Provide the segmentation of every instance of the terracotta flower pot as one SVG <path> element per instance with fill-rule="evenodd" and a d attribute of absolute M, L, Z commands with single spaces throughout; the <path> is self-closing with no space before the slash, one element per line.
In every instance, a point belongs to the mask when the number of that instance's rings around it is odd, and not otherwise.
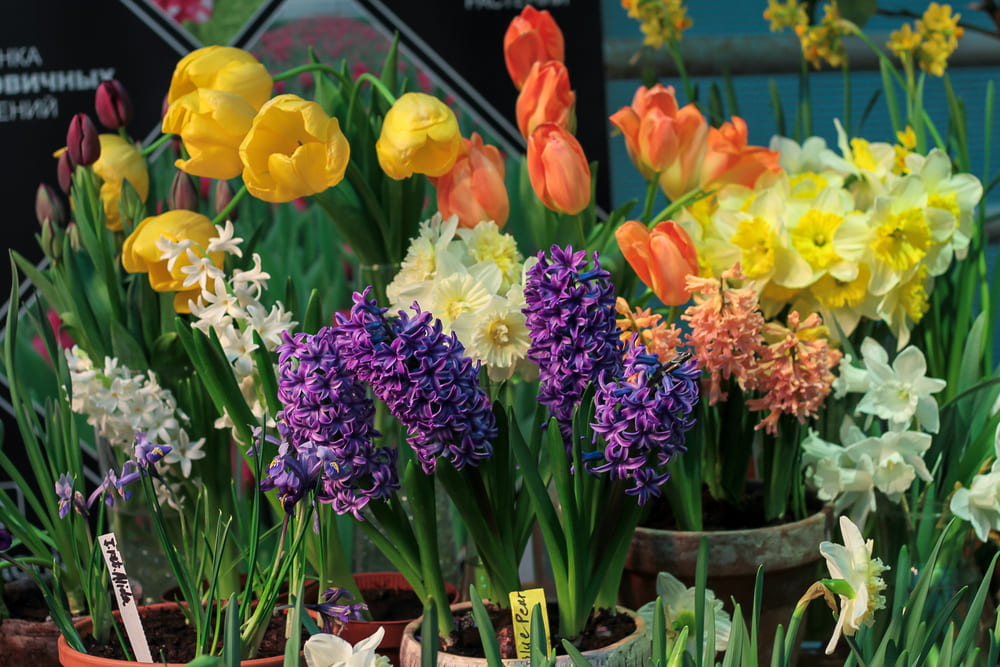
<path fill-rule="evenodd" d="M 797 602 L 817 577 L 817 565 L 821 558 L 818 547 L 821 541 L 829 538 L 829 511 L 825 510 L 797 522 L 755 529 L 724 531 L 679 531 L 636 528 L 626 558 L 620 593 L 620 603 L 635 608 L 656 599 L 656 576 L 661 571 L 669 572 L 690 587 L 694 584 L 701 535 L 708 536 L 708 572 L 707 585 L 724 604 L 729 614 L 734 610 L 730 599 L 734 597 L 747 615 L 752 606 L 757 567 L 763 565 L 764 571 L 759 642 L 762 664 L 769 664 L 774 634 L 779 623 L 786 626 Z"/>
<path fill-rule="evenodd" d="M 604 648 L 582 652 L 585 658 L 595 667 L 645 667 L 652 657 L 651 644 L 646 625 L 642 618 L 630 610 L 618 606 L 618 612 L 627 614 L 635 621 L 636 628 L 632 634 Z M 406 626 L 400 650 L 400 662 L 396 663 L 397 667 L 419 667 L 421 663 L 421 644 L 416 635 L 421 626 L 422 619 L 417 619 Z M 438 651 L 437 667 L 485 667 L 487 663 L 486 659 L 454 655 Z M 530 660 L 508 659 L 502 661 L 510 667 L 529 667 Z M 557 656 L 556 667 L 569 667 L 574 664 L 568 655 Z M 451 606 L 453 613 L 459 613 L 471 610 L 472 602 L 466 602 Z"/>
<path fill-rule="evenodd" d="M 388 658 L 393 666 L 399 665 L 400 649 L 405 629 L 414 619 L 406 619 L 395 621 L 350 621 L 344 628 L 340 636 L 353 645 L 375 633 L 379 627 L 385 627 L 385 633 L 376 653 Z M 372 572 L 354 574 L 353 579 L 363 595 L 366 590 L 412 590 L 411 586 L 399 572 Z M 446 583 L 446 592 L 453 603 L 457 598 L 457 589 Z"/>
<path fill-rule="evenodd" d="M 164 663 L 140 663 L 91 655 L 77 651 L 69 646 L 65 639 L 61 635 L 58 639 L 58 653 L 60 662 L 63 667 L 123 667 L 128 665 L 145 664 L 156 664 L 164 667 Z M 284 660 L 284 655 L 271 657 L 250 659 L 239 662 L 242 667 L 282 667 Z M 92 628 L 91 620 L 87 618 L 74 625 L 81 636 L 86 636 Z M 159 603 L 139 608 L 143 609 L 156 610 L 165 608 L 176 609 L 176 603 Z M 185 663 L 165 663 L 165 667 L 184 667 Z M 118 619 L 118 611 L 113 612 Z"/>

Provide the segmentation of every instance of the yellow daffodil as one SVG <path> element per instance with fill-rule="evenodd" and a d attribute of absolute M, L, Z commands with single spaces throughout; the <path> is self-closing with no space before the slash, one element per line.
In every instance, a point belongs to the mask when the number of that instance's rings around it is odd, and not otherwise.
<path fill-rule="evenodd" d="M 251 54 L 241 49 L 221 46 L 209 46 L 190 53 L 179 61 L 173 74 L 168 94 L 168 103 L 172 104 L 181 98 L 199 89 L 221 90 L 242 98 L 255 109 L 259 109 L 270 96 L 273 82 L 265 67 Z"/>
<path fill-rule="evenodd" d="M 808 18 L 804 6 L 799 4 L 797 0 L 787 0 L 783 3 L 779 0 L 768 0 L 768 7 L 763 14 L 764 19 L 770 21 L 770 32 L 780 32 L 787 28 L 794 28 L 798 25 L 804 25 L 808 23 Z"/>
<path fill-rule="evenodd" d="M 206 259 L 217 267 L 221 267 L 224 260 L 224 252 L 204 253 L 211 239 L 217 236 L 217 230 L 206 216 L 191 211 L 180 209 L 144 219 L 126 239 L 122 249 L 122 264 L 128 273 L 148 273 L 151 287 L 158 292 L 176 292 L 174 303 L 176 312 L 190 312 L 188 301 L 197 299 L 202 293 L 202 288 L 197 280 L 191 281 L 192 272 L 186 269 L 196 262 Z"/>
<path fill-rule="evenodd" d="M 343 179 L 349 159 L 350 148 L 336 118 L 329 117 L 318 104 L 293 95 L 280 95 L 267 102 L 259 111 L 239 148 L 239 153 L 243 166 L 243 179 L 250 194 L 265 201 L 279 203 L 318 193 L 336 185 Z"/>
<path fill-rule="evenodd" d="M 408 93 L 400 97 L 385 116 L 380 137 L 375 145 L 380 165 L 386 174 L 397 181 L 416 173 L 436 177 L 445 175 L 455 163 L 463 144 L 456 117 L 451 109 L 435 97 L 420 93 Z"/>
<path fill-rule="evenodd" d="M 121 194 L 123 181 L 127 180 L 145 203 L 149 190 L 149 179 L 147 165 L 139 149 L 133 144 L 118 135 L 102 134 L 99 138 L 101 146 L 100 158 L 92 165 L 93 170 L 101 179 L 100 196 L 105 214 L 107 228 L 115 231 L 122 230 L 122 220 L 118 204 Z"/>
<path fill-rule="evenodd" d="M 256 112 L 254 108 L 241 97 L 224 91 L 209 89 L 198 89 L 174 101 L 163 118 L 162 129 L 165 133 L 179 134 L 190 157 L 186 160 L 178 159 L 175 164 L 181 170 L 197 176 L 218 179 L 229 179 L 237 177 L 242 169 L 239 153 L 239 147 L 250 128 Z"/>

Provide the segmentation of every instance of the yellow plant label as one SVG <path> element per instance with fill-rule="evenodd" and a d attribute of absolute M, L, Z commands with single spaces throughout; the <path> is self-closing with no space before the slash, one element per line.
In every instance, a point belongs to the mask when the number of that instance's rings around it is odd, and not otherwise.
<path fill-rule="evenodd" d="M 510 592 L 509 597 L 513 622 L 513 628 L 517 654 L 517 659 L 530 659 L 531 620 L 534 607 L 540 604 L 543 618 L 546 656 L 551 654 L 550 634 L 544 590 L 539 588 L 529 590 Z"/>

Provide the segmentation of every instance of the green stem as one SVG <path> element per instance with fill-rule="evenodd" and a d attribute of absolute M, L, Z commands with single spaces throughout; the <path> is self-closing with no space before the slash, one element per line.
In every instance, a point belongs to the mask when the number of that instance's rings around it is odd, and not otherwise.
<path fill-rule="evenodd" d="M 671 203 L 649 222 L 647 226 L 651 228 L 657 224 L 671 217 L 677 211 L 701 199 L 709 196 L 713 194 L 715 190 L 705 192 L 700 189 L 696 189 L 687 193 L 675 201 Z"/>
<path fill-rule="evenodd" d="M 229 215 L 241 200 L 248 193 L 246 185 L 243 185 L 226 206 L 212 221 L 213 225 L 222 223 L 227 220 Z"/>
<path fill-rule="evenodd" d="M 652 213 L 656 198 L 659 184 L 657 179 L 654 177 L 647 183 L 646 196 L 642 218 L 642 222 L 648 225 L 651 219 Z"/>
<path fill-rule="evenodd" d="M 175 135 L 171 134 L 164 134 L 148 146 L 142 149 L 141 153 L 142 157 L 147 157 L 157 150 L 161 146 L 171 139 Z"/>

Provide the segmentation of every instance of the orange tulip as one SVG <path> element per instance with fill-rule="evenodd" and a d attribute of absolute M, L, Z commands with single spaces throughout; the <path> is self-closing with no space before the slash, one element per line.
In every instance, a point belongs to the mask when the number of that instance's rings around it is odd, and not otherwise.
<path fill-rule="evenodd" d="M 698 186 L 701 167 L 707 146 L 709 125 L 694 105 L 678 108 L 673 88 L 657 84 L 651 88 L 641 87 L 635 93 L 631 107 L 624 107 L 610 117 L 611 122 L 623 133 L 630 158 L 646 180 L 659 177 L 661 186 L 669 198 L 674 200 Z"/>
<path fill-rule="evenodd" d="M 505 164 L 499 150 L 495 146 L 484 145 L 479 133 L 473 133 L 470 139 L 464 140 L 464 149 L 449 172 L 443 176 L 430 179 L 436 188 L 438 209 L 446 219 L 457 214 L 460 226 L 471 228 L 483 221 L 493 220 L 499 228 L 504 225 L 509 215 L 509 200 L 505 185 Z"/>
<path fill-rule="evenodd" d="M 698 275 L 698 259 L 692 239 L 684 229 L 672 220 L 661 222 L 651 231 L 641 222 L 630 220 L 622 225 L 614 234 L 624 256 L 644 284 L 651 289 L 665 305 L 680 305 L 689 301 L 690 295 L 686 288 L 686 275 Z"/>
<path fill-rule="evenodd" d="M 630 158 L 645 178 L 650 181 L 656 173 L 664 170 L 669 156 L 665 154 L 669 146 L 677 143 L 670 141 L 674 134 L 664 125 L 668 123 L 677 115 L 678 108 L 673 87 L 664 87 L 660 83 L 650 88 L 642 86 L 636 91 L 631 107 L 624 107 L 610 116 L 610 121 L 622 132 Z"/>
<path fill-rule="evenodd" d="M 529 5 L 524 8 L 521 14 L 512 20 L 504 36 L 504 56 L 507 68 L 516 88 L 521 89 L 534 63 L 552 60 L 564 62 L 564 39 L 561 31 L 548 11 L 539 11 Z"/>
<path fill-rule="evenodd" d="M 547 61 L 533 65 L 516 102 L 516 117 L 520 131 L 525 138 L 529 137 L 536 127 L 544 123 L 554 123 L 572 132 L 572 120 L 575 103 L 575 93 L 571 90 L 568 71 L 563 63 L 556 61 Z"/>
<path fill-rule="evenodd" d="M 747 125 L 743 119 L 734 116 L 731 122 L 725 123 L 718 129 L 712 128 L 708 136 L 708 149 L 704 159 L 701 176 L 701 187 L 706 190 L 720 187 L 727 184 L 737 184 L 752 188 L 764 173 L 775 174 L 781 171 L 778 152 L 763 147 L 747 145 Z"/>
<path fill-rule="evenodd" d="M 530 182 L 536 194 L 547 208 L 562 213 L 577 214 L 589 205 L 591 196 L 591 174 L 589 164 L 581 146 L 574 136 L 557 124 L 547 123 L 540 126 L 529 136 L 526 159 Z"/>

